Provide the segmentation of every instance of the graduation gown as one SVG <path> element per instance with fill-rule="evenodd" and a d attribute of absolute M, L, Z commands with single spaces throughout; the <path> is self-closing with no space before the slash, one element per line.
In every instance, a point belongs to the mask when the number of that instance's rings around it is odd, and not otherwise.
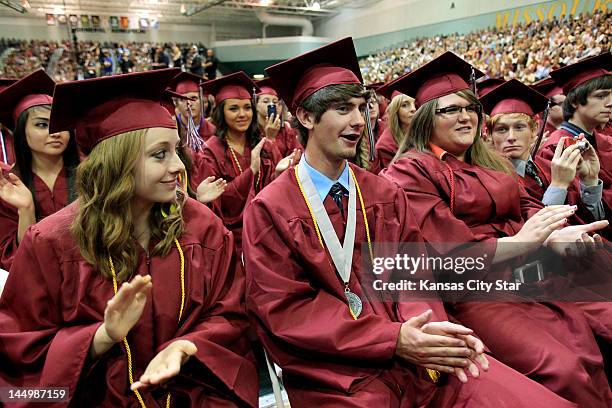
<path fill-rule="evenodd" d="M 298 149 L 303 151 L 303 148 L 299 141 L 297 136 L 298 134 L 296 130 L 291 127 L 287 122 L 284 126 L 280 129 L 274 141 L 282 159 L 292 153 L 294 149 Z M 265 131 L 261 128 L 261 137 L 265 137 Z"/>
<path fill-rule="evenodd" d="M 451 406 L 474 407 L 574 406 L 544 388 L 491 358 L 491 370 L 463 386 L 453 378 L 448 378 L 435 386 L 421 368 L 399 360 L 394 354 L 401 323 L 431 308 L 434 322 L 448 319 L 440 301 L 391 302 L 371 301 L 365 296 L 363 287 L 371 284 L 373 274 L 361 270 L 361 246 L 367 242 L 361 206 L 357 204 L 355 247 L 349 284 L 350 290 L 363 300 L 363 311 L 356 321 L 350 316 L 344 293 L 344 285 L 337 275 L 329 256 L 320 246 L 309 211 L 300 192 L 293 169 L 285 172 L 269 186 L 257 195 L 245 212 L 243 237 L 245 266 L 247 278 L 247 308 L 256 325 L 259 336 L 270 356 L 283 369 L 283 382 L 288 392 L 291 405 L 297 407 L 331 406 L 354 407 L 447 407 Z M 362 191 L 372 242 L 420 242 L 422 238 L 402 191 L 385 180 L 351 164 Z M 342 243 L 344 232 L 344 217 L 329 195 L 323 202 L 331 221 Z"/>
<path fill-rule="evenodd" d="M 254 175 L 250 167 L 251 148 L 247 144 L 242 155 L 235 151 L 236 158 L 240 166 L 236 164 L 224 141 L 218 137 L 211 137 L 208 142 L 202 154 L 201 166 L 196 177 L 192 177 L 196 186 L 207 177 L 224 178 L 227 182 L 225 192 L 212 204 L 228 229 L 234 233 L 236 245 L 240 250 L 243 212 L 248 203 L 261 189 L 273 180 L 276 165 L 282 158 L 276 146 L 267 141 L 261 152 L 261 162 L 259 175 Z"/>
<path fill-rule="evenodd" d="M 76 214 L 78 201 L 32 227 L 25 236 L 0 301 L 0 386 L 68 386 L 72 407 L 141 407 L 135 396 L 130 390 L 126 352 L 122 343 L 117 344 L 96 360 L 89 358 L 89 350 L 95 332 L 102 322 L 107 301 L 113 297 L 113 281 L 104 278 L 82 257 L 68 229 Z M 166 384 L 166 390 L 158 388 L 141 392 L 147 407 L 165 407 L 166 391 L 173 392 L 173 407 L 232 406 L 257 406 L 257 373 L 245 333 L 247 325 L 243 312 L 244 274 L 235 254 L 232 236 L 208 208 L 188 198 L 183 210 L 185 229 L 179 240 L 185 258 L 185 304 L 183 316 L 178 323 L 181 300 L 180 260 L 175 246 L 166 257 L 149 257 L 141 249 L 136 273 L 142 275 L 151 274 L 153 286 L 142 315 L 127 337 L 131 351 L 134 378 L 138 379 L 152 359 L 171 342 L 181 339 L 192 341 L 199 351 L 182 366 L 180 374 Z"/>
<path fill-rule="evenodd" d="M 67 206 L 69 202 L 69 182 L 66 169 L 64 167 L 57 176 L 52 192 L 42 179 L 33 173 L 33 182 L 35 193 L 34 199 L 36 200 L 38 207 L 37 222 Z M 0 268 L 9 271 L 18 247 L 17 237 L 19 216 L 17 209 L 0 199 Z"/>
<path fill-rule="evenodd" d="M 612 394 L 603 370 L 603 361 L 587 320 L 578 308 L 568 303 L 543 303 L 461 302 L 450 305 L 449 312 L 478 335 L 500 361 L 539 382 L 563 397 L 584 407 L 605 407 L 612 405 Z M 438 243 L 480 242 L 489 244 L 492 249 L 486 256 L 492 261 L 497 238 L 518 234 L 525 221 L 543 207 L 539 201 L 529 196 L 513 176 L 461 162 L 448 153 L 443 158 L 453 171 L 454 184 L 444 161 L 431 154 L 412 151 L 380 174 L 403 187 L 413 209 L 413 212 L 426 240 L 443 254 L 450 254 L 449 246 Z M 512 281 L 512 269 L 524 262 L 514 259 L 484 269 L 475 279 Z M 449 207 L 453 196 L 453 210 Z"/>
<path fill-rule="evenodd" d="M 396 153 L 398 149 L 398 146 L 393 137 L 390 128 L 386 127 L 382 133 L 375 146 L 378 157 L 382 168 L 387 168 L 390 164 Z"/>

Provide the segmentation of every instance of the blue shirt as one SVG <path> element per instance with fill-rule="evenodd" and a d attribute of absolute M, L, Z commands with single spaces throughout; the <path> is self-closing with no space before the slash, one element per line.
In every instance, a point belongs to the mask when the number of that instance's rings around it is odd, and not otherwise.
<path fill-rule="evenodd" d="M 332 180 L 328 177 L 317 170 L 308 164 L 305 156 L 302 159 L 314 185 L 318 192 L 322 202 L 324 201 L 330 190 L 333 185 L 338 182 L 349 192 L 349 167 L 345 161 L 344 168 L 340 176 L 337 180 Z"/>

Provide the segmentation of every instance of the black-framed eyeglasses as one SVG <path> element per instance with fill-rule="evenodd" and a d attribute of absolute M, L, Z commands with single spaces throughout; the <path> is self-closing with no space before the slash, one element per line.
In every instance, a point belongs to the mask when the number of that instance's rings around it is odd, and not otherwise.
<path fill-rule="evenodd" d="M 482 109 L 479 104 L 471 104 L 464 107 L 463 106 L 451 105 L 447 107 L 435 109 L 435 114 L 444 114 L 448 116 L 457 116 L 464 110 L 469 114 L 474 114 L 479 115 Z"/>

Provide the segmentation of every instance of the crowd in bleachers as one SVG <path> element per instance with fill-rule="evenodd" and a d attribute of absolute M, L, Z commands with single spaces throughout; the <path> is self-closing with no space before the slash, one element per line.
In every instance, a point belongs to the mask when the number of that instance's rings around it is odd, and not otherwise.
<path fill-rule="evenodd" d="M 183 67 L 188 70 L 195 54 L 195 48 L 201 54 L 205 54 L 206 47 L 201 44 L 132 42 L 112 43 L 93 41 L 77 41 L 76 45 L 77 49 L 76 56 L 73 51 L 74 43 L 70 41 L 19 40 L 1 38 L 0 43 L 0 55 L 4 55 L 0 64 L 0 76 L 8 78 L 20 78 L 39 68 L 45 68 L 55 81 L 62 82 L 77 79 L 84 79 L 122 73 L 146 71 L 154 68 Z M 49 67 L 52 55 L 59 49 L 56 63 Z"/>
<path fill-rule="evenodd" d="M 381 82 L 391 80 L 428 62 L 446 51 L 453 51 L 464 58 L 491 77 L 515 78 L 527 83 L 532 83 L 547 76 L 552 69 L 570 64 L 582 58 L 598 54 L 610 48 L 610 36 L 612 32 L 612 13 L 585 14 L 560 21 L 556 19 L 545 23 L 534 21 L 501 30 L 492 28 L 472 32 L 468 34 L 455 34 L 425 38 L 420 38 L 397 47 L 388 49 L 360 60 L 362 72 L 367 83 Z"/>
<path fill-rule="evenodd" d="M 494 28 L 480 30 L 465 34 L 455 34 L 416 39 L 403 45 L 388 49 L 361 59 L 360 64 L 366 83 L 387 81 L 426 63 L 448 50 L 454 51 L 491 77 L 515 78 L 527 83 L 532 83 L 548 76 L 551 69 L 569 64 L 588 56 L 596 55 L 610 48 L 610 36 L 612 32 L 612 13 L 583 14 L 561 21 L 556 19 L 545 23 L 534 21 L 501 30 Z M 0 63 L 0 76 L 19 78 L 40 67 L 47 67 L 51 56 L 56 49 L 63 48 L 59 61 L 53 68 L 51 73 L 55 80 L 61 82 L 74 79 L 98 77 L 117 73 L 140 72 L 162 66 L 180 66 L 189 69 L 193 55 L 191 44 L 135 42 L 121 43 L 104 43 L 89 41 L 77 41 L 77 60 L 72 54 L 73 43 L 69 41 L 29 41 L 0 39 L 0 55 L 5 48 L 12 48 Z M 205 46 L 197 44 L 200 54 L 204 54 Z"/>

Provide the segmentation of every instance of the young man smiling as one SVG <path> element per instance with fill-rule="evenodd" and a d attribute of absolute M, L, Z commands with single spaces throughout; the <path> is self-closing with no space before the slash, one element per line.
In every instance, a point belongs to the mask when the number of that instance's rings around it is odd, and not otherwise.
<path fill-rule="evenodd" d="M 265 69 L 295 116 L 306 154 L 296 167 L 284 173 L 257 195 L 245 212 L 243 238 L 247 283 L 247 306 L 263 343 L 272 358 L 283 370 L 283 378 L 292 406 L 309 407 L 317 405 L 351 407 L 474 407 L 497 406 L 530 407 L 573 406 L 548 390 L 484 354 L 484 347 L 468 328 L 448 322 L 442 303 L 437 299 L 408 302 L 383 302 L 366 298 L 365 287 L 371 283 L 373 274 L 362 266 L 362 245 L 366 248 L 374 243 L 423 242 L 403 192 L 390 182 L 347 162 L 354 157 L 365 127 L 366 92 L 361 84 L 361 76 L 352 40 L 347 38 Z M 434 280 L 429 271 L 417 271 L 424 277 Z"/>

